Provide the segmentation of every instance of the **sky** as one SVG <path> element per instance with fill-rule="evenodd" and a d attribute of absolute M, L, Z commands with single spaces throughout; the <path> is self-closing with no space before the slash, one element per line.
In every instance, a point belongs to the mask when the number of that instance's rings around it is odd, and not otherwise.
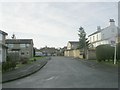
<path fill-rule="evenodd" d="M 15 34 L 17 39 L 33 39 L 34 43 L 34 47 L 38 48 L 38 49 L 45 46 L 51 47 L 55 47 L 57 48 L 66 46 L 68 41 L 77 41 L 79 40 L 78 33 L 79 27 L 82 26 L 87 34 L 88 35 L 96 31 L 97 26 L 101 26 L 101 28 L 105 28 L 105 27 L 109 26 L 109 19 L 114 19 L 117 26 L 118 22 L 118 2 L 70 2 L 47 2 L 48 0 L 45 2 L 15 2 L 14 0 L 10 2 L 5 1 L 0 2 L 0 30 L 4 31 L 8 33 L 7 39 L 10 39 L 13 33 Z"/>

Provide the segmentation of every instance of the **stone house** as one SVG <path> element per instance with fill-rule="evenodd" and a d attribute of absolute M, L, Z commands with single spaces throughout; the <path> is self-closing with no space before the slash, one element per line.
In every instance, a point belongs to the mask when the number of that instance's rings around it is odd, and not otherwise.
<path fill-rule="evenodd" d="M 42 52 L 44 55 L 49 56 L 57 55 L 58 51 L 59 50 L 53 47 L 46 47 L 48 46 L 42 48 L 41 47 L 40 52 Z"/>
<path fill-rule="evenodd" d="M 30 58 L 33 57 L 33 40 L 31 39 L 7 39 L 6 42 L 6 44 L 8 48 L 8 55 L 12 58 L 14 58 L 14 60 L 19 60 L 24 57 L 26 58 Z"/>
<path fill-rule="evenodd" d="M 0 63 L 3 62 L 7 61 L 6 60 L 7 47 L 6 47 L 5 43 L 6 35 L 9 35 L 7 33 L 1 30 L 0 31 Z"/>
<path fill-rule="evenodd" d="M 68 50 L 67 49 L 67 47 L 65 46 L 62 48 L 60 48 L 57 54 L 59 56 L 64 56 L 64 51 Z"/>
<path fill-rule="evenodd" d="M 67 48 L 64 52 L 64 56 L 78 58 L 83 58 L 83 56 L 82 52 L 78 49 L 79 43 L 79 41 L 69 41 L 67 44 Z"/>

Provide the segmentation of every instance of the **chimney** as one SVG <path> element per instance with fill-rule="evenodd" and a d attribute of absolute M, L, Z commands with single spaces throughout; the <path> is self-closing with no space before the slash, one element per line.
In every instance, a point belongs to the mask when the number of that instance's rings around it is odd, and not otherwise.
<path fill-rule="evenodd" d="M 100 31 L 101 29 L 101 27 L 99 26 L 97 26 L 97 31 Z"/>
<path fill-rule="evenodd" d="M 115 26 L 115 22 L 114 19 L 110 19 L 109 23 L 110 21 L 110 26 Z"/>

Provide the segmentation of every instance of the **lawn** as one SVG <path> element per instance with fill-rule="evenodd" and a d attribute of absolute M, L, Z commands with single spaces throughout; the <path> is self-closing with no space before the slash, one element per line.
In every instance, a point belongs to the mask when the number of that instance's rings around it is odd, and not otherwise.
<path fill-rule="evenodd" d="M 29 59 L 31 61 L 32 61 L 36 59 L 36 60 L 40 60 L 45 57 L 34 57 Z"/>
<path fill-rule="evenodd" d="M 117 67 L 118 66 L 118 62 L 117 64 L 113 64 L 113 60 L 109 60 L 111 61 L 102 61 L 98 63 L 103 64 L 104 64 Z M 95 62 L 99 62 L 96 60 L 91 60 L 91 61 Z"/>
<path fill-rule="evenodd" d="M 101 62 L 101 64 L 104 64 L 117 67 L 118 65 L 118 63 L 116 64 L 113 63 L 113 61 L 104 61 L 106 62 Z"/>
<path fill-rule="evenodd" d="M 29 64 L 33 64 L 36 60 L 40 60 L 45 57 L 32 57 L 34 58 L 30 58 L 26 64 L 24 64 L 18 63 L 15 68 L 18 68 L 23 67 Z"/>
<path fill-rule="evenodd" d="M 26 67 L 24 66 L 29 65 L 34 63 L 38 60 L 40 60 L 45 57 L 35 57 L 28 59 L 24 59 L 21 61 L 15 62 L 17 63 L 13 62 L 10 62 L 10 61 L 3 64 L 4 69 L 3 67 L 3 73 L 16 69 L 20 68 L 21 67 Z M 2 65 L 0 63 L 0 72 L 2 71 L 1 68 L 2 70 Z"/>

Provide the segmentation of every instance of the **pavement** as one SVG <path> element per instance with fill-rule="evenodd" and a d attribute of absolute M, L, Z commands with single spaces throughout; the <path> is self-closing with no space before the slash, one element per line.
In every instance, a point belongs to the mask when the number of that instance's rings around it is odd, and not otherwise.
<path fill-rule="evenodd" d="M 99 64 L 94 62 L 92 63 L 86 60 L 85 61 L 78 59 L 71 58 L 65 57 L 61 57 L 55 56 L 57 57 L 52 57 L 44 67 L 40 70 L 39 71 L 24 78 L 18 79 L 14 81 L 5 83 L 3 83 L 2 87 L 5 88 L 118 88 L 118 74 L 117 67 L 115 67 L 104 65 L 99 65 Z"/>
<path fill-rule="evenodd" d="M 2 83 L 8 82 L 11 81 L 25 77 L 34 73 L 41 69 L 47 62 L 49 59 L 50 58 L 43 58 L 43 59 L 35 61 L 34 63 L 25 65 L 26 66 L 21 67 L 16 69 L 2 74 Z"/>
<path fill-rule="evenodd" d="M 112 65 L 99 62 L 98 62 L 91 60 L 85 60 L 75 59 L 78 60 L 83 64 L 91 68 L 96 68 L 98 70 L 103 70 L 107 72 L 112 72 L 110 73 L 118 72 L 118 65 Z"/>

